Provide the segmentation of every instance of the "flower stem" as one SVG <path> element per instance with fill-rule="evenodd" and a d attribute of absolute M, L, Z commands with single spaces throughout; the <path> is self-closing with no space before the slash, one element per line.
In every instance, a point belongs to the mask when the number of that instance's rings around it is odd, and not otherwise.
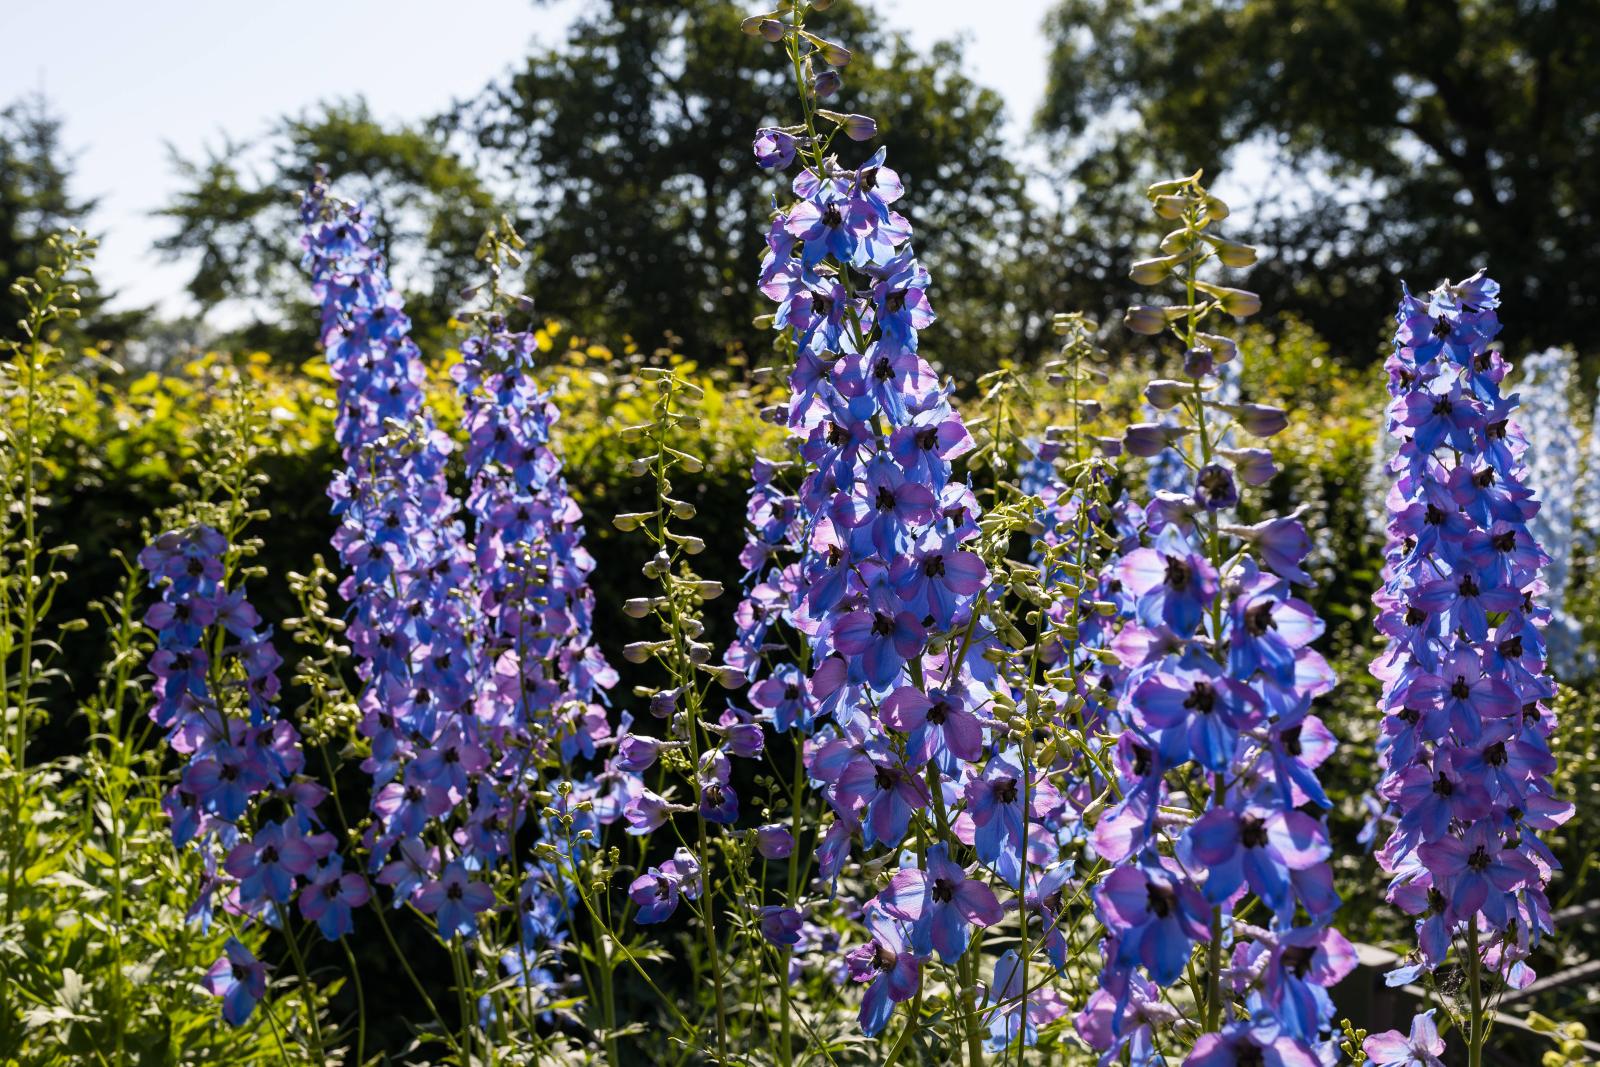
<path fill-rule="evenodd" d="M 1475 917 L 1469 921 L 1467 945 L 1467 964 L 1471 1018 L 1471 1023 L 1468 1034 L 1468 1067 L 1482 1067 L 1487 1022 L 1484 1012 L 1481 977 L 1482 963 L 1479 951 L 1477 926 Z"/>

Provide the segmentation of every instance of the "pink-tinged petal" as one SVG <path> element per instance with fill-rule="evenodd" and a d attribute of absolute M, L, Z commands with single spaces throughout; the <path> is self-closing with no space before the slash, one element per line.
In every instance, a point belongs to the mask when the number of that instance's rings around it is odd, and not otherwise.
<path fill-rule="evenodd" d="M 927 710 L 932 706 L 932 701 L 914 686 L 903 686 L 895 691 L 881 706 L 880 716 L 885 724 L 896 729 L 909 732 L 924 724 Z"/>
<path fill-rule="evenodd" d="M 1311 642 L 1321 635 L 1325 627 L 1312 608 L 1302 601 L 1291 599 L 1280 605 L 1273 615 L 1273 622 L 1278 633 L 1291 647 L 1299 648 Z"/>
<path fill-rule="evenodd" d="M 1424 1050 L 1435 1056 L 1442 1055 L 1446 1047 L 1445 1041 L 1439 1034 L 1433 1017 L 1435 1013 L 1431 1010 L 1415 1016 L 1411 1026 L 1411 1044 L 1416 1048 Z"/>
<path fill-rule="evenodd" d="M 973 924 L 986 927 L 998 924 L 1004 918 L 1004 910 L 991 889 L 980 881 L 970 879 L 961 883 L 955 894 L 955 903 L 965 918 Z"/>
<path fill-rule="evenodd" d="M 1362 1047 L 1368 1059 L 1377 1067 L 1390 1067 L 1390 1065 L 1404 1064 L 1410 1057 L 1410 1045 L 1406 1036 L 1394 1030 L 1368 1036 L 1364 1041 Z"/>
<path fill-rule="evenodd" d="M 1330 856 L 1331 849 L 1320 823 L 1314 818 L 1301 811 L 1289 811 L 1267 823 L 1269 841 L 1291 870 L 1305 870 L 1322 862 Z"/>
<path fill-rule="evenodd" d="M 920 920 L 927 902 L 927 877 L 921 869 L 907 868 L 898 872 L 876 899 L 880 902 L 885 912 L 902 920 L 913 922 Z"/>
<path fill-rule="evenodd" d="M 1171 676 L 1158 674 L 1142 682 L 1132 695 L 1132 706 L 1147 727 L 1158 729 L 1170 728 L 1186 720 L 1190 711 L 1183 705 L 1192 692 L 1192 687 L 1182 687 L 1180 680 Z"/>
<path fill-rule="evenodd" d="M 969 762 L 976 762 L 982 754 L 983 740 L 983 728 L 975 716 L 968 711 L 950 713 L 943 727 L 946 744 L 950 751 L 959 759 Z"/>
<path fill-rule="evenodd" d="M 1117 576 L 1126 590 L 1136 596 L 1141 596 L 1163 583 L 1166 572 L 1166 560 L 1160 553 L 1150 548 L 1139 548 L 1125 556 L 1117 568 Z"/>
<path fill-rule="evenodd" d="M 944 555 L 945 583 L 950 590 L 960 595 L 972 595 L 978 591 L 988 573 L 987 569 L 981 558 L 973 553 L 964 550 Z"/>
<path fill-rule="evenodd" d="M 1119 926 L 1136 926 L 1144 921 L 1148 910 L 1149 888 L 1145 874 L 1135 867 L 1120 867 L 1111 873 L 1102 883 L 1097 897 L 1100 903 L 1118 922 Z"/>
<path fill-rule="evenodd" d="M 1240 847 L 1241 829 L 1239 821 L 1233 813 L 1224 809 L 1216 809 L 1205 814 L 1191 825 L 1186 834 L 1194 858 L 1201 864 L 1208 867 L 1220 864 L 1233 857 Z"/>

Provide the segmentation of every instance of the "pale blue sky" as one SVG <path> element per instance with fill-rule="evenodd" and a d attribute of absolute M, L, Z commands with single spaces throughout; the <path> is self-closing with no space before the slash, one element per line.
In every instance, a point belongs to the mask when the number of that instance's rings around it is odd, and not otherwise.
<path fill-rule="evenodd" d="M 42 89 L 65 120 L 65 141 L 77 154 L 77 195 L 100 199 L 94 226 L 103 236 L 98 272 L 124 304 L 154 304 L 169 314 L 190 309 L 182 290 L 187 268 L 161 261 L 149 247 L 166 226 L 148 213 L 167 202 L 176 185 L 165 145 L 192 159 L 227 135 L 244 140 L 263 134 L 277 117 L 328 99 L 364 94 L 379 117 L 419 118 L 473 93 L 523 55 L 530 42 L 557 43 L 585 0 L 556 0 L 539 8 L 524 0 L 347 0 L 1 0 L 3 30 L 12 58 L 0 65 L 0 102 Z M 879 9 L 919 45 L 959 35 L 968 38 L 968 68 L 979 81 L 1003 93 L 1017 134 L 1043 95 L 1046 47 L 1039 28 L 1049 0 L 880 0 Z"/>

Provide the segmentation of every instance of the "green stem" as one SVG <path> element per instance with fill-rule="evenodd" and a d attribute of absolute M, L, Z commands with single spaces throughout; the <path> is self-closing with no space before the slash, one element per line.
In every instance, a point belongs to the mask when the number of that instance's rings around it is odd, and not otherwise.
<path fill-rule="evenodd" d="M 1482 963 L 1479 951 L 1477 926 L 1475 917 L 1468 922 L 1467 961 L 1471 1022 L 1468 1034 L 1468 1047 L 1469 1067 L 1482 1067 L 1482 1062 L 1488 1021 L 1485 1017 L 1481 979 Z"/>
<path fill-rule="evenodd" d="M 357 1001 L 357 1036 L 356 1059 L 357 1067 L 361 1067 L 365 1062 L 366 1033 L 367 1019 L 365 1005 L 364 989 L 361 977 L 360 968 L 346 938 L 341 936 L 340 941 L 349 965 Z"/>
<path fill-rule="evenodd" d="M 316 1004 L 315 988 L 312 983 L 291 921 L 286 913 L 284 917 L 284 938 L 300 980 L 300 998 L 307 1016 L 313 1046 L 311 1050 L 317 1063 L 327 1063 L 326 1048 Z"/>

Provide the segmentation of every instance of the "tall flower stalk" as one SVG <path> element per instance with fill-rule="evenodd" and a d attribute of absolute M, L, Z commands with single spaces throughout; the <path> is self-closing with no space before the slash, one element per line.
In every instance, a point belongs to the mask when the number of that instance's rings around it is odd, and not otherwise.
<path fill-rule="evenodd" d="M 1454 1008 L 1473 1066 L 1480 1064 L 1492 1013 L 1489 976 L 1521 989 L 1534 979 L 1526 960 L 1534 944 L 1552 930 L 1546 888 L 1559 865 L 1537 833 L 1558 828 L 1574 811 L 1551 790 L 1554 683 L 1547 672 L 1543 629 L 1550 616 L 1543 573 L 1549 559 L 1529 528 L 1541 506 L 1526 483 L 1525 440 L 1513 417 L 1517 400 L 1500 389 L 1510 366 L 1493 342 L 1499 332 L 1499 286 L 1481 272 L 1462 282 L 1442 285 L 1422 299 L 1406 293 L 1400 305 L 1389 375 L 1388 431 L 1399 443 L 1387 500 L 1390 519 L 1383 588 L 1374 596 L 1387 648 L 1371 667 L 1382 683 L 1381 793 L 1397 823 L 1377 857 L 1391 879 L 1388 898 L 1416 921 L 1418 944 L 1414 959 L 1390 977 L 1405 982 L 1445 965 L 1452 954 L 1466 976 L 1467 1002 Z"/>
<path fill-rule="evenodd" d="M 0 568 L 0 704 L 6 708 L 6 731 L 0 787 L 7 797 L 4 922 L 8 926 L 18 914 L 20 881 L 31 846 L 25 808 L 29 787 L 28 754 L 31 731 L 41 715 L 41 690 L 61 649 L 43 633 L 56 593 L 67 578 L 62 565 L 77 551 L 71 543 L 47 544 L 39 519 L 47 502 L 44 457 L 60 425 L 58 380 L 63 352 L 54 342 L 55 330 L 78 317 L 81 296 L 77 285 L 96 244 L 75 230 L 48 239 L 42 264 L 32 276 L 16 280 L 11 287 L 26 307 L 25 317 L 16 324 L 23 336 L 2 343 L 9 358 L 0 365 Z"/>
<path fill-rule="evenodd" d="M 1218 395 L 1237 346 L 1219 331 L 1228 319 L 1253 315 L 1261 305 L 1255 294 L 1208 279 L 1212 265 L 1235 269 L 1253 263 L 1255 251 L 1218 233 L 1228 207 L 1204 188 L 1198 174 L 1151 187 L 1150 198 L 1157 216 L 1174 224 L 1156 257 L 1133 265 L 1132 278 L 1147 286 L 1169 279 L 1179 291 L 1174 304 L 1134 306 L 1123 320 L 1137 334 L 1175 337 L 1183 351 L 1181 377 L 1151 380 L 1144 393 L 1151 406 L 1176 418 L 1131 426 L 1123 439 L 1126 452 L 1144 458 L 1175 449 L 1188 472 L 1183 491 L 1160 491 L 1145 509 L 1142 539 L 1113 566 L 1120 605 L 1130 618 L 1113 643 L 1127 673 L 1117 686 L 1119 798 L 1094 825 L 1094 848 L 1114 869 L 1095 886 L 1095 904 L 1106 931 L 1101 999 L 1080 1023 L 1106 1051 L 1152 1041 L 1152 1030 L 1173 1019 L 1157 1002 L 1159 990 L 1188 977 L 1195 1013 L 1180 1019 L 1191 1064 L 1221 1064 L 1262 1057 L 1307 1064 L 1333 1033 L 1327 989 L 1355 966 L 1354 950 L 1328 923 L 1335 909 L 1326 827 L 1317 810 L 1329 806 L 1314 770 L 1333 748 L 1332 738 L 1311 709 L 1313 699 L 1333 686 L 1333 673 L 1310 645 L 1323 626 L 1292 586 L 1310 581 L 1299 566 L 1307 548 L 1306 533 L 1292 516 L 1243 524 L 1237 516 L 1243 491 L 1276 473 L 1268 450 L 1229 447 L 1230 436 L 1270 438 L 1287 424 L 1282 410 Z"/>

